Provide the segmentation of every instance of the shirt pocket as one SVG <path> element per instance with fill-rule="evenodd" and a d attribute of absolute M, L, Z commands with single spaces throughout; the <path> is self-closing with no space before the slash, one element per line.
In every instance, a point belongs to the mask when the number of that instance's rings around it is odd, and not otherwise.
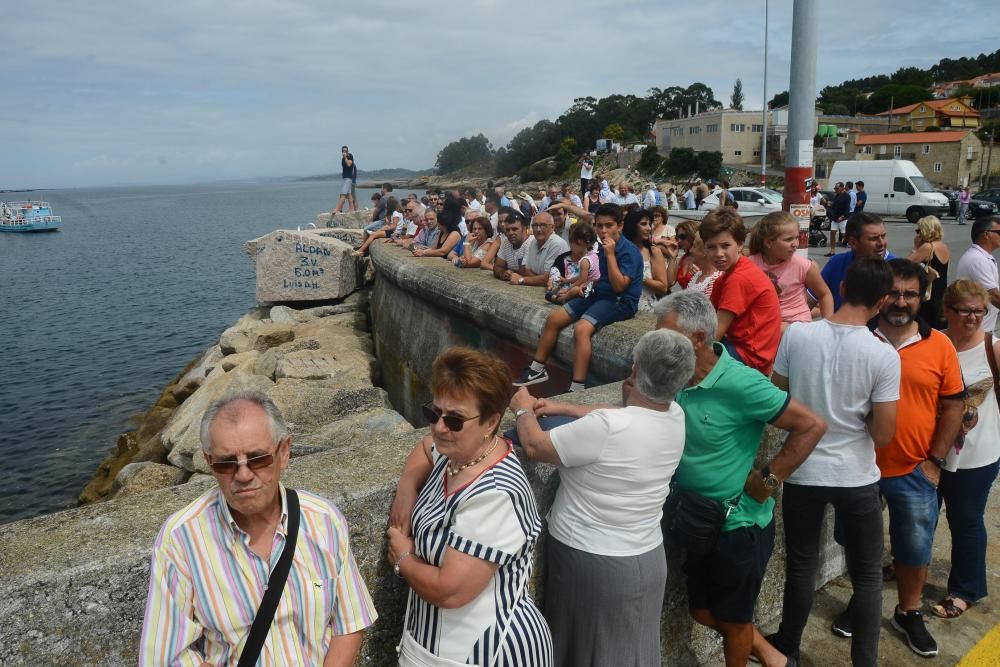
<path fill-rule="evenodd" d="M 321 642 L 327 627 L 333 623 L 337 607 L 337 578 L 328 578 L 314 572 L 307 574 L 300 586 L 301 592 L 298 608 L 294 610 L 299 622 L 299 627 L 305 629 L 308 635 L 307 639 L 319 640 Z"/>

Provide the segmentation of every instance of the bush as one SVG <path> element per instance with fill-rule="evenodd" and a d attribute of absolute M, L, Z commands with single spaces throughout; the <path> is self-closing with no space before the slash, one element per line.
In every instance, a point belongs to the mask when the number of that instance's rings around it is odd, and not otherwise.
<path fill-rule="evenodd" d="M 657 150 L 656 145 L 647 145 L 643 150 L 636 166 L 637 170 L 643 173 L 649 174 L 657 171 L 663 161 Z"/>

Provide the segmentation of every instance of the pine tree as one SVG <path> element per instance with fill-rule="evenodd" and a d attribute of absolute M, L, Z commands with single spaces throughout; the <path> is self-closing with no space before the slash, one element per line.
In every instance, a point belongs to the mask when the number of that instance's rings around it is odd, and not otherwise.
<path fill-rule="evenodd" d="M 742 82 L 740 78 L 737 78 L 734 84 L 733 91 L 731 97 L 731 108 L 737 110 L 742 110 L 744 98 Z"/>

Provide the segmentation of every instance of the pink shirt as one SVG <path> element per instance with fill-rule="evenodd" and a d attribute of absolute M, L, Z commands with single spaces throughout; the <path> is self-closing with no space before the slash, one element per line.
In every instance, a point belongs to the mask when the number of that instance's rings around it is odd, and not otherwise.
<path fill-rule="evenodd" d="M 755 254 L 747 258 L 765 273 L 775 285 L 778 292 L 779 303 L 783 322 L 812 322 L 811 312 L 806 299 L 805 277 L 811 267 L 812 262 L 806 258 L 796 255 L 784 262 L 776 265 L 768 265 L 761 254 Z"/>

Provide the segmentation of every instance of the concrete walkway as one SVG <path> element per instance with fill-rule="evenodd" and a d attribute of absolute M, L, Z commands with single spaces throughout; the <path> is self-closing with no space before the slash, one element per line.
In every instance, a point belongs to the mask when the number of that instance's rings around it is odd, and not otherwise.
<path fill-rule="evenodd" d="M 988 587 L 992 595 L 957 619 L 947 620 L 936 618 L 929 608 L 944 596 L 950 567 L 951 540 L 946 517 L 942 511 L 934 543 L 933 558 L 924 592 L 924 610 L 928 630 L 937 641 L 940 654 L 935 658 L 923 658 L 910 650 L 901 634 L 892 628 L 889 621 L 897 601 L 895 583 L 886 583 L 883 593 L 883 619 L 880 641 L 879 664 L 888 666 L 929 665 L 973 667 L 1000 667 L 1000 484 L 994 484 L 986 512 L 986 525 L 988 533 L 987 564 Z M 835 665 L 850 665 L 850 641 L 834 636 L 830 629 L 834 618 L 845 608 L 851 593 L 850 579 L 844 576 L 834 580 L 817 592 L 815 603 L 803 639 L 801 664 L 805 667 L 825 667 Z M 776 626 L 764 628 L 768 634 L 776 630 Z"/>

